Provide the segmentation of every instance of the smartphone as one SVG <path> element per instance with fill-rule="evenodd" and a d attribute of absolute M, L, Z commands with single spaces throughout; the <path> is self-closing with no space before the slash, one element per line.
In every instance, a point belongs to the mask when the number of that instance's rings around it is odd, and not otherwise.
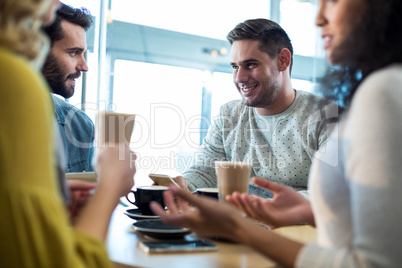
<path fill-rule="evenodd" d="M 149 174 L 149 177 L 153 180 L 155 184 L 165 186 L 169 186 L 172 184 L 178 187 L 180 187 L 170 176 L 161 174 Z"/>
<path fill-rule="evenodd" d="M 140 241 L 139 244 L 140 249 L 147 253 L 155 253 L 178 252 L 211 251 L 215 251 L 219 248 L 216 245 L 209 241 L 205 240 L 197 240 L 193 241 L 152 241 L 148 242 L 144 241 Z"/>

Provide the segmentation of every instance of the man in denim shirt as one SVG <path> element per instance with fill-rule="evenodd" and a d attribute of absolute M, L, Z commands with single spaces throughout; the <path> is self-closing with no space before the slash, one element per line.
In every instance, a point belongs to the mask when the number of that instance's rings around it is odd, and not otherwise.
<path fill-rule="evenodd" d="M 44 65 L 42 71 L 53 93 L 61 96 L 67 99 L 73 96 L 74 92 L 76 79 L 80 77 L 81 73 L 89 70 L 84 55 L 87 47 L 86 42 L 86 30 L 89 29 L 92 23 L 92 19 L 89 13 L 86 9 L 76 9 L 66 5 L 62 4 L 57 13 L 56 19 L 53 24 L 43 29 L 49 37 L 51 42 L 51 49 Z M 81 110 L 57 97 L 52 94 L 56 116 L 59 126 L 61 136 L 64 142 L 67 159 L 66 172 L 73 172 L 92 171 L 91 161 L 94 155 L 94 125 L 90 118 Z"/>

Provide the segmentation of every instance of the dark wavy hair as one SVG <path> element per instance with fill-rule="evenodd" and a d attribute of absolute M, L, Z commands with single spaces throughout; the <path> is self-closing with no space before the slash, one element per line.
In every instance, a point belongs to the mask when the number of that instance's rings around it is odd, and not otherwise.
<path fill-rule="evenodd" d="M 292 68 L 293 62 L 293 48 L 290 39 L 287 34 L 279 24 L 270 20 L 266 19 L 251 19 L 240 23 L 232 30 L 231 30 L 227 36 L 227 40 L 229 41 L 232 46 L 235 41 L 242 40 L 259 40 L 259 49 L 269 55 L 271 59 L 275 58 L 280 51 L 284 48 L 286 48 L 290 51 L 291 55 L 291 62 L 289 67 L 290 73 Z"/>
<path fill-rule="evenodd" d="M 86 32 L 90 28 L 93 22 L 92 18 L 88 9 L 82 8 L 74 8 L 70 6 L 65 4 L 61 4 L 61 7 L 57 10 L 55 21 L 50 25 L 42 28 L 45 33 L 47 34 L 50 39 L 51 45 L 52 47 L 55 42 L 64 38 L 64 33 L 61 24 L 61 20 L 65 20 L 69 22 L 81 26 Z"/>
<path fill-rule="evenodd" d="M 325 96 L 335 101 L 340 105 L 345 108 L 349 106 L 358 87 L 363 80 L 374 71 L 394 63 L 402 63 L 402 21 L 401 17 L 402 11 L 402 0 L 366 0 L 366 6 L 362 16 L 352 28 L 350 34 L 346 40 L 334 53 L 334 61 L 336 65 L 332 66 L 323 80 L 322 85 L 322 91 Z"/>

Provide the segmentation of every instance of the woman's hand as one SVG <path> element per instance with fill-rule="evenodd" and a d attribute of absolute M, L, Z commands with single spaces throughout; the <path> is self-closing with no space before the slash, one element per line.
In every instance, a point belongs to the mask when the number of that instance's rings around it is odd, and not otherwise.
<path fill-rule="evenodd" d="M 246 244 L 285 267 L 294 267 L 296 259 L 303 245 L 302 244 L 283 237 L 262 227 L 253 220 L 242 216 L 242 212 L 230 204 L 216 201 L 215 199 L 195 195 L 186 190 L 171 186 L 170 190 L 164 192 L 165 203 L 169 209 L 168 213 L 156 202 L 151 202 L 151 208 L 155 214 L 161 216 L 162 221 L 169 225 L 175 225 L 187 227 L 199 235 L 206 237 L 217 237 L 224 238 Z M 187 203 L 195 204 L 196 209 L 190 209 Z"/>
<path fill-rule="evenodd" d="M 170 189 L 164 192 L 164 201 L 169 210 L 167 213 L 158 203 L 154 202 L 151 203 L 151 208 L 155 214 L 160 216 L 164 223 L 171 225 L 176 225 L 189 228 L 200 236 L 213 237 L 217 236 L 235 241 L 239 239 L 238 233 L 243 229 L 240 226 L 242 222 L 247 221 L 242 215 L 240 211 L 231 205 L 222 203 L 210 198 L 197 196 L 185 189 L 175 187 L 171 187 Z M 189 207 L 188 203 L 192 204 L 197 208 Z"/>
<path fill-rule="evenodd" d="M 130 150 L 125 144 L 119 144 L 114 146 L 110 145 L 107 149 L 103 150 L 99 156 L 97 164 L 97 176 L 99 180 L 99 187 L 107 186 L 108 192 L 115 190 L 119 197 L 124 196 L 129 193 L 134 184 L 134 175 L 136 171 L 135 163 L 136 157 L 135 153 Z"/>
<path fill-rule="evenodd" d="M 250 217 L 262 222 L 273 228 L 277 228 L 283 226 L 306 224 L 315 225 L 313 213 L 309 201 L 296 191 L 283 185 L 272 182 L 266 179 L 254 177 L 253 182 L 260 187 L 268 190 L 273 193 L 273 199 L 266 199 L 252 195 L 242 194 L 236 192 L 231 195 L 226 197 L 226 200 L 230 202 L 246 213 Z"/>
<path fill-rule="evenodd" d="M 87 203 L 91 196 L 92 196 L 91 191 L 96 188 L 97 184 L 96 183 L 77 180 L 68 180 L 67 183 L 68 187 L 70 191 L 70 203 L 68 207 L 70 218 L 72 223 L 74 223 L 76 218 L 80 213 L 82 209 Z"/>
<path fill-rule="evenodd" d="M 83 209 L 76 221 L 75 225 L 76 229 L 98 238 L 102 240 L 106 239 L 107 232 L 111 215 L 117 204 L 121 196 L 125 196 L 130 191 L 134 184 L 135 164 L 136 155 L 124 144 L 120 144 L 115 146 L 110 146 L 101 152 L 99 156 L 96 168 L 97 177 L 99 181 L 96 191 L 91 198 L 88 203 Z"/>

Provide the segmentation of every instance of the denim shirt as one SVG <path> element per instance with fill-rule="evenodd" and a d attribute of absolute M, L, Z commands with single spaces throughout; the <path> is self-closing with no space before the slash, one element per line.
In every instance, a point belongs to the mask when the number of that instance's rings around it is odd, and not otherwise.
<path fill-rule="evenodd" d="M 59 98 L 51 94 L 53 100 L 57 122 L 59 126 L 60 134 L 64 142 L 64 146 L 67 160 L 66 173 L 73 172 L 93 171 L 92 165 L 91 165 L 94 154 L 94 125 L 91 119 L 81 110 Z"/>

